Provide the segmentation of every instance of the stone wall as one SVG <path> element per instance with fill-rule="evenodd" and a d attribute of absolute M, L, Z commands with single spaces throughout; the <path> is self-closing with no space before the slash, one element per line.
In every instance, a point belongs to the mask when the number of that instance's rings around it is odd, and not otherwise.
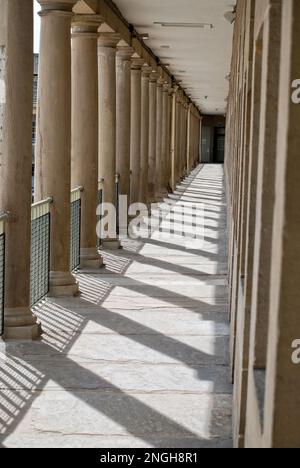
<path fill-rule="evenodd" d="M 230 257 L 230 304 L 232 373 L 234 384 L 234 437 L 236 447 L 300 447 L 299 419 L 300 415 L 300 368 L 292 361 L 292 353 L 300 337 L 299 298 L 299 261 L 296 266 L 300 248 L 299 189 L 299 155 L 296 150 L 300 144 L 300 104 L 292 98 L 294 86 L 300 76 L 300 59 L 298 49 L 300 33 L 300 6 L 297 0 L 239 0 L 237 4 L 227 123 L 226 164 L 227 194 L 229 203 Z"/>

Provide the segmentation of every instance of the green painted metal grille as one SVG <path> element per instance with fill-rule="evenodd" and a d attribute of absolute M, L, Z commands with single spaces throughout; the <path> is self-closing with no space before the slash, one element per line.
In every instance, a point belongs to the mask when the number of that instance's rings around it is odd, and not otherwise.
<path fill-rule="evenodd" d="M 0 336 L 3 335 L 4 331 L 4 292 L 5 270 L 5 233 L 0 231 Z"/>
<path fill-rule="evenodd" d="M 120 207 L 119 203 L 120 187 L 120 176 L 118 175 L 116 175 L 116 233 L 118 237 L 120 234 L 120 225 L 119 221 L 120 215 Z"/>
<path fill-rule="evenodd" d="M 81 232 L 81 203 L 80 190 L 72 192 L 71 205 L 71 234 L 70 257 L 70 264 L 71 272 L 75 270 L 79 267 L 80 263 L 80 254 Z"/>
<path fill-rule="evenodd" d="M 98 184 L 97 203 L 97 208 L 99 211 L 99 207 L 102 206 L 103 200 L 103 181 L 100 181 Z M 99 215 L 97 215 L 97 226 L 98 230 L 97 231 L 99 235 L 101 232 L 101 221 L 102 217 Z M 97 247 L 100 248 L 102 244 L 102 240 L 101 237 L 97 236 Z"/>
<path fill-rule="evenodd" d="M 31 281 L 30 286 L 31 302 L 31 306 L 33 306 L 43 299 L 49 293 L 49 275 L 50 241 L 50 213 L 49 212 L 40 215 L 31 221 Z"/>

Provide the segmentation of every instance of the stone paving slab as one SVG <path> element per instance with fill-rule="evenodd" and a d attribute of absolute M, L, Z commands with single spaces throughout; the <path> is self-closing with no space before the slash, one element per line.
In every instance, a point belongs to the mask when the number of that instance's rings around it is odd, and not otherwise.
<path fill-rule="evenodd" d="M 28 366 L 28 360 L 12 358 L 0 362 L 3 373 L 0 380 L 0 390 L 18 391 L 22 390 L 39 391 L 48 391 L 65 389 L 70 390 L 99 390 L 109 392 L 120 393 L 173 394 L 231 394 L 231 385 L 227 367 L 222 365 L 218 366 L 204 367 L 199 365 L 187 366 L 176 364 L 148 363 L 144 364 L 116 363 L 112 366 L 109 362 L 104 363 L 98 362 L 85 362 L 79 366 L 69 359 L 63 360 L 55 359 L 51 361 L 51 368 L 49 372 L 49 362 L 45 359 L 31 367 L 31 372 Z M 18 377 L 18 371 L 23 365 L 23 370 L 27 369 L 22 378 Z"/>
<path fill-rule="evenodd" d="M 218 438 L 230 439 L 231 429 L 230 421 L 231 409 L 231 398 L 227 395 L 193 395 L 187 394 L 166 395 L 138 394 L 132 395 L 109 393 L 94 391 L 54 391 L 37 392 L 32 398 L 30 409 L 14 431 L 14 437 L 18 436 L 21 445 L 23 435 L 32 436 L 32 441 L 35 446 L 34 435 L 38 438 L 40 434 L 47 435 L 50 439 L 53 434 L 84 436 L 119 437 L 132 435 L 146 443 L 154 437 L 166 439 L 173 438 L 181 439 L 192 438 L 201 443 L 203 439 Z M 16 398 L 26 398 L 25 392 L 16 392 Z M 207 413 L 208 408 L 214 409 L 209 419 Z"/>
<path fill-rule="evenodd" d="M 58 314 L 51 313 L 52 309 L 47 309 L 39 316 L 43 318 L 43 323 L 47 322 L 47 328 L 59 333 L 61 331 L 70 333 L 95 334 L 115 334 L 117 329 L 118 334 L 127 335 L 141 334 L 151 335 L 159 333 L 166 335 L 186 335 L 205 336 L 228 335 L 228 325 L 226 320 L 224 320 L 224 308 L 220 308 L 215 312 L 208 311 L 205 315 L 202 310 L 197 313 L 191 311 L 178 308 L 161 310 L 160 308 L 154 309 L 143 308 L 142 310 L 125 310 L 97 308 L 98 307 L 84 309 L 78 309 L 73 321 L 66 320 L 63 316 L 63 310 Z"/>
<path fill-rule="evenodd" d="M 58 336 L 49 332 L 44 338 L 44 342 L 39 345 L 34 343 L 20 343 L 16 345 L 12 343 L 7 346 L 6 351 L 10 355 L 20 358 L 24 357 L 31 363 L 50 358 L 66 356 L 77 363 L 93 361 L 104 362 L 141 363 L 182 363 L 188 365 L 211 365 L 216 364 L 225 365 L 228 361 L 228 337 L 220 336 L 197 336 L 193 335 L 167 336 L 162 334 L 125 336 L 117 333 L 110 335 L 81 334 L 79 339 L 72 333 L 62 333 Z"/>

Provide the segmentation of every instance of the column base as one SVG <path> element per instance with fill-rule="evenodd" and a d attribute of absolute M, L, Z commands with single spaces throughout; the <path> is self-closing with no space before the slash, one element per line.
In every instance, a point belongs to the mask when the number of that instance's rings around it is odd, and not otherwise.
<path fill-rule="evenodd" d="M 150 206 L 153 204 L 156 204 L 157 202 L 156 198 L 154 196 L 150 198 L 149 199 L 147 204 Z"/>
<path fill-rule="evenodd" d="M 102 249 L 105 250 L 117 250 L 122 249 L 121 243 L 120 243 L 119 239 L 104 239 L 106 240 L 102 240 Z"/>
<path fill-rule="evenodd" d="M 157 194 L 156 192 L 155 198 L 156 202 L 160 202 L 164 199 L 165 195 L 164 192 L 158 192 Z"/>
<path fill-rule="evenodd" d="M 29 307 L 27 308 L 10 308 L 5 310 L 5 321 L 4 340 L 36 340 L 40 338 L 42 334 L 42 330 L 41 325 L 37 320 L 36 316 L 32 314 L 32 312 Z"/>
<path fill-rule="evenodd" d="M 124 240 L 128 238 L 128 227 L 127 225 L 125 226 L 120 226 L 119 229 L 119 237 L 122 241 L 123 238 Z M 130 221 L 129 219 L 128 221 Z"/>
<path fill-rule="evenodd" d="M 96 247 L 94 248 L 83 248 L 81 249 L 80 260 L 80 267 L 83 268 L 90 268 L 97 269 L 103 267 L 103 259 L 99 253 Z"/>
<path fill-rule="evenodd" d="M 80 294 L 79 289 L 79 285 L 74 275 L 70 272 L 50 272 L 50 289 L 48 295 L 50 297 L 56 298 L 63 297 L 72 297 L 76 296 Z"/>

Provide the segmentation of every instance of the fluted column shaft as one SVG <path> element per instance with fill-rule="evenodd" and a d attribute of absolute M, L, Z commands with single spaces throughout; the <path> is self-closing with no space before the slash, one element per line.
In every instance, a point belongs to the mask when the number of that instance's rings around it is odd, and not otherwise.
<path fill-rule="evenodd" d="M 148 198 L 149 202 L 155 201 L 155 191 L 156 169 L 156 129 L 157 107 L 156 103 L 157 95 L 157 82 L 158 76 L 156 72 L 154 72 L 150 75 L 149 86 L 149 173 L 148 194 Z"/>
<path fill-rule="evenodd" d="M 117 45 L 121 38 L 119 34 L 112 33 L 100 32 L 98 40 L 98 68 L 99 90 L 99 180 L 104 179 L 104 184 L 103 199 L 104 203 L 108 203 L 117 208 L 116 185 L 116 51 Z M 103 240 L 103 246 L 109 249 L 113 249 L 121 247 L 117 238 L 117 233 L 114 233 L 112 237 L 107 238 Z"/>
<path fill-rule="evenodd" d="M 173 92 L 173 88 L 169 87 L 168 92 L 168 105 L 167 126 L 168 130 L 167 139 L 167 158 L 166 163 L 165 184 L 168 192 L 170 191 L 171 185 L 171 176 L 172 172 L 171 161 L 171 152 L 172 130 L 172 114 Z"/>
<path fill-rule="evenodd" d="M 131 153 L 130 157 L 131 179 L 131 188 L 130 199 L 131 203 L 135 203 L 139 202 L 140 188 L 141 158 L 141 69 L 144 63 L 144 59 L 133 59 L 131 66 Z"/>
<path fill-rule="evenodd" d="M 177 131 L 176 127 L 177 123 L 177 87 L 172 88 L 171 103 L 171 132 L 170 143 L 171 175 L 171 188 L 174 192 L 176 185 L 176 163 L 177 141 Z"/>
<path fill-rule="evenodd" d="M 184 171 L 184 176 L 186 176 L 188 175 L 188 171 L 187 169 L 188 165 L 187 156 L 187 135 L 188 115 L 188 105 L 186 101 L 185 100 L 184 107 L 184 145 L 183 149 Z"/>
<path fill-rule="evenodd" d="M 70 245 L 71 229 L 70 224 L 71 218 L 70 201 L 71 179 L 71 30 L 72 8 L 76 1 L 60 2 L 39 0 L 42 6 L 41 17 L 41 29 L 39 71 L 39 93 L 37 117 L 36 168 L 36 190 L 35 197 L 38 202 L 52 195 L 54 202 L 51 208 L 50 296 L 68 295 L 75 295 L 78 291 L 78 286 L 74 277 L 70 272 Z"/>
<path fill-rule="evenodd" d="M 181 106 L 181 124 L 180 143 L 180 154 L 181 152 L 180 159 L 180 175 L 181 179 L 184 175 L 185 159 L 185 155 L 186 157 L 184 141 L 185 134 L 184 136 L 185 124 L 185 117 L 184 115 L 185 111 L 184 107 L 184 103 L 182 101 Z"/>
<path fill-rule="evenodd" d="M 162 195 L 162 128 L 163 106 L 163 97 L 162 88 L 164 83 L 163 79 L 159 78 L 157 85 L 157 107 L 156 130 L 156 180 L 155 193 L 157 199 L 161 199 Z"/>
<path fill-rule="evenodd" d="M 187 124 L 187 173 L 188 175 L 191 171 L 193 166 L 192 155 L 191 144 L 192 146 L 192 124 L 191 105 L 190 103 L 188 107 Z"/>
<path fill-rule="evenodd" d="M 181 174 L 183 178 L 186 174 L 187 161 L 186 154 L 186 139 L 187 121 L 186 117 L 187 117 L 186 109 L 186 105 L 185 100 L 182 105 L 182 174 Z"/>
<path fill-rule="evenodd" d="M 141 162 L 140 185 L 140 202 L 146 204 L 148 200 L 148 185 L 149 163 L 149 79 L 152 69 L 152 68 L 145 65 L 142 70 L 141 99 Z"/>
<path fill-rule="evenodd" d="M 98 183 L 98 82 L 97 49 L 98 28 L 101 22 L 101 18 L 95 15 L 78 15 L 73 18 L 72 31 L 72 135 L 71 186 L 75 188 L 80 186 L 84 188 L 81 198 L 81 267 L 98 267 L 102 266 L 102 260 L 97 250 L 96 219 Z"/>
<path fill-rule="evenodd" d="M 203 118 L 200 114 L 199 121 L 199 163 L 203 162 L 202 161 L 202 132 L 203 130 L 202 126 Z"/>
<path fill-rule="evenodd" d="M 180 178 L 180 166 L 181 144 L 181 100 L 180 95 L 181 94 L 177 93 L 176 102 L 176 138 L 175 165 L 175 185 L 179 182 Z"/>
<path fill-rule="evenodd" d="M 117 172 L 120 178 L 119 180 L 120 186 L 119 185 L 120 195 L 127 196 L 128 206 L 130 199 L 130 136 L 131 104 L 131 58 L 134 52 L 133 48 L 124 46 L 117 48 L 116 69 L 117 90 L 116 93 L 116 109 L 117 107 L 116 120 L 117 131 L 116 138 L 117 145 L 116 152 L 116 158 Z"/>
<path fill-rule="evenodd" d="M 3 45 L 4 55 L 0 75 L 0 102 L 1 106 L 0 117 L 0 213 L 10 211 L 10 219 L 6 226 L 5 303 L 5 338 L 35 339 L 39 336 L 39 327 L 36 323 L 36 319 L 30 311 L 30 254 L 31 224 L 31 179 L 32 157 L 32 105 L 33 29 L 33 9 L 32 2 L 26 2 L 18 0 L 0 0 L 0 10 L 3 17 L 0 23 L 0 49 Z"/>
<path fill-rule="evenodd" d="M 166 175 L 168 164 L 168 144 L 169 126 L 168 128 L 169 122 L 168 118 L 169 108 L 169 98 L 168 94 L 169 90 L 169 83 L 164 83 L 162 91 L 162 151 L 161 166 L 162 176 L 161 180 L 162 192 L 166 194 L 167 192 L 167 186 Z"/>

